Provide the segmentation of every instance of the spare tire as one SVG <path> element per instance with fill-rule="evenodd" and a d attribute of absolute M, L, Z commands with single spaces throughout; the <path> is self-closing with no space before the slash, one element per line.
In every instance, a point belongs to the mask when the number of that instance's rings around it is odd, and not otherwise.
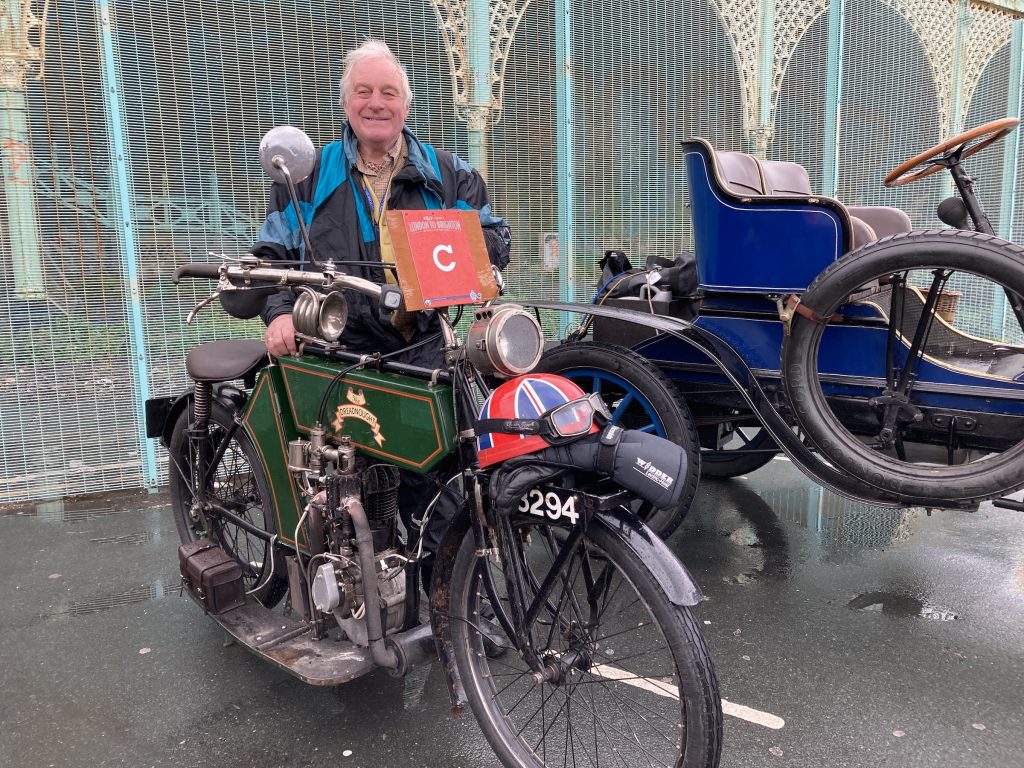
<path fill-rule="evenodd" d="M 927 371 L 963 373 L 948 361 L 935 358 L 926 346 L 924 359 L 917 358 L 906 401 L 887 393 L 886 368 L 898 370 L 921 321 L 916 319 L 894 332 L 892 366 L 887 365 L 887 318 L 911 316 L 905 299 L 876 302 L 874 331 L 843 308 L 857 291 L 862 304 L 864 287 L 892 285 L 890 296 L 905 284 L 929 285 L 936 274 L 949 279 L 941 284 L 976 294 L 985 280 L 993 294 L 980 296 L 981 301 L 994 301 L 1005 292 L 1024 296 L 1024 248 L 986 234 L 956 230 L 933 230 L 900 234 L 866 245 L 831 264 L 802 295 L 801 304 L 819 317 L 813 319 L 797 313 L 782 347 L 782 370 L 788 398 L 801 428 L 821 453 L 833 464 L 867 483 L 897 495 L 960 504 L 998 497 L 1024 486 L 1024 431 L 1006 428 L 1013 419 L 1024 419 L 1024 384 L 1009 377 L 978 375 L 973 380 L 992 389 L 937 386 L 927 379 Z M 923 320 L 922 339 L 943 334 L 975 344 L 984 353 L 985 341 L 956 329 L 925 311 L 919 302 L 915 310 Z M 908 448 L 930 448 L 963 463 L 915 462 Z M 949 420 L 949 444 L 946 449 L 923 429 Z M 981 424 L 989 424 L 1002 442 L 982 443 Z M 845 370 L 821 372 L 824 354 Z M 974 424 L 975 435 L 956 430 L 958 408 L 962 425 Z M 839 350 L 855 352 L 862 358 L 848 364 Z M 864 353 L 873 337 L 879 362 Z M 837 313 L 847 314 L 842 323 L 822 322 Z M 987 401 L 1002 403 L 997 407 L 980 408 Z M 849 344 L 851 334 L 859 334 L 854 345 Z M 998 346 L 987 345 L 997 355 Z M 893 429 L 893 413 L 899 416 Z"/>

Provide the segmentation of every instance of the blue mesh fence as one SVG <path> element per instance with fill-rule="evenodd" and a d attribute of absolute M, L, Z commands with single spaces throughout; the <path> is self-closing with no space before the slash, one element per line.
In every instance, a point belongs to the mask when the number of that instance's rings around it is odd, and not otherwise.
<path fill-rule="evenodd" d="M 410 125 L 422 138 L 469 157 L 471 129 L 455 115 L 466 103 L 452 81 L 447 47 L 453 36 L 439 27 L 437 8 L 469 7 L 441 0 L 280 0 L 254 1 L 50 0 L 41 60 L 1 86 L 3 183 L 0 193 L 0 502 L 141 486 L 149 473 L 138 415 L 142 384 L 159 396 L 185 387 L 184 354 L 195 343 L 223 337 L 257 337 L 260 323 L 233 321 L 212 310 L 186 328 L 181 319 L 210 286 L 170 284 L 173 268 L 210 252 L 240 254 L 256 239 L 268 186 L 255 158 L 260 135 L 277 123 L 299 124 L 318 145 L 337 138 L 344 114 L 337 100 L 342 53 L 367 37 L 384 37 L 408 67 L 415 95 Z M 567 37 L 559 39 L 553 2 L 491 3 L 492 14 L 523 11 L 505 58 L 502 115 L 486 127 L 486 168 L 495 208 L 509 219 L 514 233 L 513 262 L 507 274 L 514 296 L 557 299 L 568 245 L 559 229 L 557 156 L 571 129 L 576 296 L 586 300 L 597 282 L 597 260 L 605 248 L 624 248 L 635 263 L 693 247 L 680 140 L 700 135 L 720 149 L 741 149 L 805 165 L 815 192 L 824 188 L 826 147 L 837 146 L 839 198 L 849 203 L 895 205 L 907 210 L 916 226 L 936 226 L 935 204 L 951 191 L 941 176 L 891 191 L 880 180 L 894 165 L 961 128 L 1004 116 L 1020 83 L 1019 24 L 990 5 L 969 5 L 958 23 L 959 3 L 942 0 L 845 0 L 842 53 L 831 49 L 827 0 L 775 0 L 772 16 L 759 1 L 568 0 L 571 21 Z M 1005 158 L 1014 163 L 1013 181 L 1024 173 L 1024 141 L 1017 155 L 991 150 L 978 158 L 979 191 L 996 224 L 1024 242 L 1024 189 L 1003 184 Z M 979 333 L 998 327 L 991 300 L 959 285 L 963 323 Z M 838 136 L 825 135 L 829 66 L 841 68 Z M 559 113 L 557 51 L 570 40 L 571 106 Z M 0 56 L 13 60 L 41 42 L 37 30 L 24 38 L 8 35 L 0 25 Z M 0 15 L 27 7 L 38 17 L 43 2 L 5 3 Z M 138 302 L 130 301 L 131 271 L 138 271 Z M 99 22 L 104 8 L 111 14 L 110 35 Z M 141 323 L 142 342 L 133 346 L 132 325 Z"/>

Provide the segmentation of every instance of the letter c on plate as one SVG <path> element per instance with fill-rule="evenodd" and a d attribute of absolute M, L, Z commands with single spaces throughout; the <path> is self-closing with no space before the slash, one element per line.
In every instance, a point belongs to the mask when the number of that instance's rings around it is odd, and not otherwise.
<path fill-rule="evenodd" d="M 446 265 L 442 264 L 439 258 L 439 252 L 445 251 L 450 257 L 453 252 L 453 248 L 451 245 L 441 244 L 436 246 L 433 252 L 432 257 L 435 264 L 439 269 L 445 272 L 450 272 L 455 268 L 456 264 L 454 260 Z"/>

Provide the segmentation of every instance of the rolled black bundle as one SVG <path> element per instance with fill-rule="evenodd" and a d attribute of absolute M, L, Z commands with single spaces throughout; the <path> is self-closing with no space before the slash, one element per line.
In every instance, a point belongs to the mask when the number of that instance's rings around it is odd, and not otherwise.
<path fill-rule="evenodd" d="M 678 503 L 683 490 L 680 480 L 685 474 L 687 463 L 686 453 L 681 447 L 663 438 L 636 430 L 626 430 L 614 425 L 608 425 L 600 432 L 565 445 L 548 448 L 538 454 L 538 458 L 556 463 L 572 465 L 585 470 L 610 475 L 614 481 L 659 508 L 670 507 Z"/>
<path fill-rule="evenodd" d="M 687 463 L 686 452 L 679 446 L 663 438 L 636 430 L 626 430 L 614 425 L 608 425 L 601 432 L 586 436 L 565 445 L 554 446 L 527 457 L 508 463 L 493 475 L 491 483 L 492 498 L 499 513 L 511 513 L 518 504 L 519 497 L 536 484 L 554 479 L 566 467 L 607 475 L 624 488 L 659 508 L 677 505 L 682 495 Z"/>

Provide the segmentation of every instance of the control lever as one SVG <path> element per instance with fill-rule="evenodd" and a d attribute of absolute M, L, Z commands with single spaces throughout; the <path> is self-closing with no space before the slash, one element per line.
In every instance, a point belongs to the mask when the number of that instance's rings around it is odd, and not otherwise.
<path fill-rule="evenodd" d="M 185 320 L 185 324 L 191 324 L 200 311 L 220 296 L 221 290 L 219 286 L 216 290 L 207 297 L 201 301 L 190 311 Z"/>

